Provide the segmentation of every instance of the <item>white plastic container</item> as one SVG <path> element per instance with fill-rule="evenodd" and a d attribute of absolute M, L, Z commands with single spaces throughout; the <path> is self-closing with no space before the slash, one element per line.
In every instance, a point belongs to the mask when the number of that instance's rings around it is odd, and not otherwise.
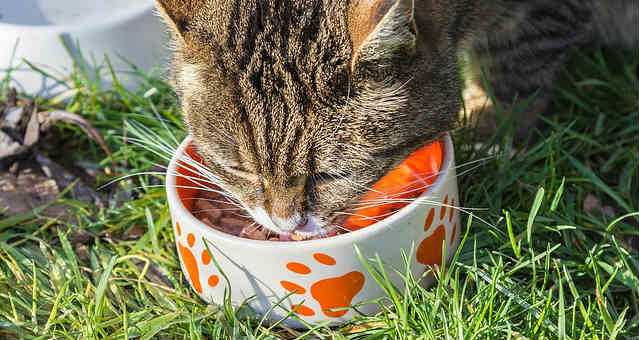
<path fill-rule="evenodd" d="M 166 65 L 168 54 L 167 46 L 168 38 L 166 29 L 160 18 L 153 13 L 154 5 L 153 0 L 1 0 L 0 4 L 0 78 L 4 79 L 11 68 L 12 85 L 34 94 L 50 95 L 63 90 L 54 80 L 32 70 L 22 59 L 27 60 L 52 76 L 63 79 L 73 67 L 73 57 L 86 64 L 91 73 L 96 66 L 105 66 L 104 55 L 108 54 L 109 58 L 124 86 L 133 90 L 137 88 L 138 79 L 131 76 L 131 67 L 117 56 L 121 56 L 136 66 L 143 72 L 149 72 L 154 67 L 161 69 Z M 106 86 L 112 81 L 108 69 L 103 67 L 101 74 Z M 70 48 L 72 58 L 62 42 L 63 39 Z M 79 49 L 82 53 L 84 60 L 80 59 Z"/>
<path fill-rule="evenodd" d="M 336 310 L 331 309 L 355 305 L 384 296 L 383 291 L 362 264 L 355 250 L 356 244 L 367 259 L 378 254 L 385 264 L 387 274 L 396 287 L 403 287 L 403 282 L 393 269 L 406 270 L 400 249 L 409 254 L 412 246 L 415 251 L 411 259 L 411 270 L 414 277 L 419 278 L 427 268 L 425 264 L 440 264 L 442 257 L 442 242 L 446 242 L 446 260 L 450 260 L 458 246 L 460 232 L 459 211 L 455 208 L 459 201 L 452 140 L 447 134 L 442 141 L 444 157 L 440 172 L 434 183 L 415 201 L 387 218 L 363 229 L 329 238 L 294 242 L 277 242 L 253 240 L 236 237 L 211 228 L 194 217 L 189 210 L 193 203 L 194 189 L 188 189 L 184 179 L 176 181 L 175 173 L 189 174 L 179 162 L 191 141 L 190 136 L 185 139 L 171 161 L 167 171 L 166 190 L 181 267 L 188 281 L 200 297 L 206 301 L 222 305 L 226 290 L 235 306 L 252 296 L 256 296 L 248 303 L 256 312 L 264 314 L 278 301 L 297 288 L 297 293 L 285 299 L 280 306 L 292 310 L 296 305 L 303 304 L 297 311 L 297 316 L 309 323 L 328 321 L 339 324 L 357 315 L 352 309 Z M 287 315 L 282 308 L 275 307 L 269 315 L 270 322 L 274 322 Z M 372 314 L 378 311 L 377 305 L 367 304 L 356 307 L 363 314 Z M 290 317 L 283 324 L 300 329 L 302 323 Z M 230 282 L 230 288 L 210 256 L 215 259 Z M 431 284 L 432 278 L 428 277 L 421 283 L 426 286 Z M 206 251 L 205 239 L 211 252 Z"/>

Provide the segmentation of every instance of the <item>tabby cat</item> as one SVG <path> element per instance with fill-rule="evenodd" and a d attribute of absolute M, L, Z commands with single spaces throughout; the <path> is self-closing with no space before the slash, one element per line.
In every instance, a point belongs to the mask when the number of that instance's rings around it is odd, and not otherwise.
<path fill-rule="evenodd" d="M 215 182 L 223 188 L 259 223 L 273 232 L 308 237 L 328 233 L 346 217 L 366 189 L 412 152 L 439 137 L 453 127 L 461 107 L 458 59 L 462 52 L 470 56 L 471 79 L 479 79 L 479 69 L 483 70 L 498 102 L 507 107 L 516 99 L 536 95 L 534 101 L 519 119 L 521 131 L 527 131 L 548 102 L 548 91 L 569 47 L 596 39 L 627 46 L 637 44 L 638 0 L 157 0 L 159 9 L 172 31 L 174 55 L 170 77 L 181 102 L 185 122 Z"/>

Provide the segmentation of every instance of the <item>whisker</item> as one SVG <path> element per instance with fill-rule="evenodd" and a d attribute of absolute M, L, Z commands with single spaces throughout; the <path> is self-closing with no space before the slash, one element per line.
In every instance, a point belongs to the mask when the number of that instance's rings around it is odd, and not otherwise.
<path fill-rule="evenodd" d="M 175 143 L 175 145 L 171 145 L 167 142 L 160 136 L 154 131 L 138 122 L 126 120 L 124 123 L 126 128 L 127 128 L 138 138 L 132 137 L 143 144 L 147 144 L 155 147 L 165 152 L 169 155 L 173 155 L 172 154 L 171 150 L 176 150 L 178 143 Z"/>
<path fill-rule="evenodd" d="M 212 192 L 220 194 L 221 192 L 218 191 L 214 189 L 208 188 L 210 187 L 195 186 L 179 185 L 174 186 L 177 188 L 188 189 L 193 189 L 203 191 Z M 154 188 L 163 188 L 166 186 L 162 185 L 158 184 L 159 185 L 146 185 L 136 186 L 131 189 L 135 190 L 137 189 Z M 245 210 L 246 209 L 239 204 L 231 201 L 218 201 L 218 202 L 230 204 L 240 207 Z M 200 198 L 191 198 L 194 199 L 202 199 Z M 232 198 L 233 197 L 227 196 L 228 198 Z"/>
<path fill-rule="evenodd" d="M 454 206 L 447 204 L 440 203 L 435 201 L 423 201 L 418 203 L 421 205 L 425 205 L 437 207 L 444 207 L 454 209 L 458 211 L 466 214 L 471 216 L 472 211 L 486 211 L 490 209 L 486 208 L 470 208 Z M 487 225 L 494 229 L 497 227 L 484 219 L 478 216 L 473 214 L 473 216 L 486 225 Z M 389 203 L 398 202 L 394 200 Z M 412 203 L 413 201 L 407 200 L 408 201 Z M 396 212 L 391 212 L 394 213 Z"/>
<path fill-rule="evenodd" d="M 252 216 L 248 215 L 240 214 L 233 212 L 230 213 L 234 215 L 235 216 L 237 216 L 243 218 L 252 219 Z M 242 210 L 245 210 L 243 207 Z"/>
<path fill-rule="evenodd" d="M 239 208 L 227 208 L 219 209 L 215 208 L 217 209 L 207 209 L 195 210 L 191 211 L 193 214 L 197 214 L 205 212 L 214 211 L 233 211 L 242 210 Z"/>
<path fill-rule="evenodd" d="M 456 177 L 458 178 L 484 165 L 486 165 L 482 163 L 465 170 L 457 174 Z"/>
<path fill-rule="evenodd" d="M 165 150 L 163 146 L 155 145 L 152 143 L 147 143 L 146 141 L 138 139 L 134 137 L 127 137 L 127 141 L 128 143 L 142 148 L 149 151 L 168 162 L 171 159 L 171 155 L 169 151 Z"/>
<path fill-rule="evenodd" d="M 347 228 L 340 225 L 335 224 L 333 224 L 331 225 L 329 226 L 335 228 L 348 232 L 351 232 L 351 230 Z"/>
<path fill-rule="evenodd" d="M 201 200 L 210 202 L 226 204 L 230 204 L 244 210 L 244 209 L 241 205 L 236 202 L 231 201 L 227 200 L 225 201 L 212 199 L 202 198 L 197 197 L 195 198 L 189 198 L 192 200 Z M 232 210 L 236 210 L 238 209 L 234 209 Z M 219 209 L 222 210 L 224 209 Z"/>
<path fill-rule="evenodd" d="M 368 208 L 377 206 L 384 205 L 391 203 L 412 203 L 419 200 L 418 204 L 440 207 L 445 207 L 454 209 L 459 208 L 464 209 L 470 211 L 488 211 L 488 208 L 472 208 L 468 207 L 456 206 L 441 203 L 437 201 L 428 200 L 417 198 L 412 199 L 408 198 L 409 199 L 381 199 L 372 201 L 370 202 L 376 203 L 374 206 L 362 205 L 363 207 Z M 358 210 L 363 208 L 353 208 Z"/>
<path fill-rule="evenodd" d="M 116 182 L 135 176 L 146 175 L 156 175 L 163 176 L 170 175 L 187 179 L 193 184 L 191 185 L 178 185 L 177 188 L 186 188 L 215 193 L 224 197 L 228 201 L 209 200 L 215 202 L 225 203 L 237 207 L 235 210 L 249 211 L 229 191 L 225 189 L 220 180 L 206 165 L 185 153 L 180 158 L 178 164 L 178 169 L 183 169 L 197 175 L 193 176 L 185 175 L 178 172 L 174 173 L 167 172 L 165 173 L 150 171 L 136 173 L 120 177 L 109 182 L 101 186 L 100 189 L 110 185 Z M 175 136 L 171 132 L 168 141 L 150 128 L 136 121 L 124 121 L 125 127 L 130 130 L 133 136 L 129 136 L 123 137 L 129 144 L 140 147 L 148 151 L 169 163 L 176 152 L 179 144 Z M 163 185 L 141 185 L 132 189 L 163 187 Z M 166 124 L 159 116 L 162 126 L 166 128 Z M 223 138 L 232 139 L 221 131 Z M 153 107 L 152 109 L 157 117 L 157 110 Z M 159 165 L 163 170 L 168 168 L 163 165 Z M 234 214 L 243 217 L 251 217 L 246 215 Z"/>
<path fill-rule="evenodd" d="M 224 191 L 221 191 L 209 186 L 206 186 L 205 183 L 211 184 L 217 187 L 216 184 L 199 177 L 189 176 L 176 173 L 171 175 L 178 177 L 184 178 L 189 180 L 195 185 L 199 185 L 196 187 L 191 187 L 203 190 L 216 193 L 225 197 L 235 200 L 234 198 Z M 133 177 L 141 175 L 155 175 L 164 176 L 168 174 L 163 172 L 140 172 L 123 176 L 109 182 L 99 187 L 98 190 L 113 184 L 113 183 L 117 182 Z M 136 188 L 145 188 L 143 186 Z"/>
<path fill-rule="evenodd" d="M 390 91 L 389 96 L 393 96 L 395 95 L 400 91 L 409 83 L 414 79 L 414 76 L 411 76 L 409 79 L 397 88 L 391 92 Z"/>
<path fill-rule="evenodd" d="M 163 144 L 159 144 L 153 141 L 151 141 L 141 138 L 126 136 L 126 142 L 143 148 L 146 150 L 150 151 L 166 160 L 170 160 L 172 153 L 175 149 L 171 146 L 168 146 Z M 124 139 L 124 136 L 119 136 Z"/>
<path fill-rule="evenodd" d="M 106 183 L 97 188 L 98 191 L 117 182 L 136 176 L 147 175 L 165 176 L 168 174 L 166 172 L 152 171 L 143 171 L 121 176 Z M 215 183 L 208 181 L 203 178 L 192 176 L 183 175 L 178 173 L 173 174 L 169 174 L 176 177 L 180 177 L 194 181 L 204 182 L 215 185 Z"/>
<path fill-rule="evenodd" d="M 331 177 L 335 179 L 335 178 L 344 180 L 350 184 L 355 188 L 359 188 L 358 187 L 364 190 L 371 191 L 383 195 L 384 193 L 371 187 L 369 187 L 356 183 L 350 179 L 345 176 L 341 175 L 331 175 Z"/>
<path fill-rule="evenodd" d="M 161 138 L 158 134 L 146 127 L 138 123 L 129 122 L 125 121 L 132 132 L 140 138 L 130 137 L 131 144 L 139 146 L 148 150 L 162 158 L 169 161 L 177 149 L 177 147 L 170 145 Z M 181 161 L 185 163 L 202 175 L 214 181 L 219 181 L 217 177 L 207 168 L 187 155 L 183 155 Z"/>
<path fill-rule="evenodd" d="M 393 194 L 398 196 L 420 191 L 427 188 L 432 184 L 426 184 L 425 180 L 440 176 L 448 170 L 441 170 L 435 173 L 415 173 L 416 176 L 427 174 L 429 176 L 423 177 L 417 177 L 417 179 L 402 186 L 398 186 L 394 188 L 410 187 L 416 183 L 422 183 L 425 185 Z M 466 166 L 478 163 L 482 163 L 455 175 L 457 178 L 460 177 L 493 159 L 497 158 L 496 154 L 478 159 L 457 165 L 452 168 L 456 169 L 460 169 Z M 384 196 L 385 193 L 378 190 L 356 183 L 344 176 L 333 175 L 332 178 L 346 181 L 348 185 L 358 190 L 362 189 L 367 191 L 371 191 Z"/>
<path fill-rule="evenodd" d="M 158 141 L 163 144 L 167 148 L 176 149 L 179 144 L 179 142 L 173 137 L 174 144 L 172 145 L 170 144 L 157 133 L 150 128 L 136 121 L 132 121 L 126 120 L 124 125 L 129 128 L 132 132 L 140 137 L 144 138 L 148 141 Z M 149 138 L 150 135 L 153 138 Z"/>
<path fill-rule="evenodd" d="M 477 211 L 487 211 L 490 209 L 486 208 L 475 208 L 461 207 L 449 205 L 439 204 L 437 204 L 433 202 L 418 202 L 418 204 L 422 206 L 439 207 L 445 207 L 464 212 Z M 382 206 L 386 205 L 390 203 L 394 203 L 396 202 L 391 202 L 385 203 L 386 202 L 371 206 L 372 207 Z M 355 210 L 366 209 L 364 208 L 356 208 L 358 209 L 353 209 Z M 405 202 L 408 203 L 413 203 L 411 202 Z M 371 207 L 367 207 L 365 208 L 369 208 Z"/>
<path fill-rule="evenodd" d="M 366 220 L 372 220 L 376 222 L 377 222 L 381 221 L 377 218 L 379 217 L 382 217 L 386 215 L 390 215 L 388 213 L 376 216 L 368 216 L 360 214 L 351 213 L 345 212 L 335 212 L 335 214 L 342 215 L 359 217 Z M 391 214 L 394 213 L 393 211 Z"/>
<path fill-rule="evenodd" d="M 179 145 L 179 142 L 176 137 L 173 133 L 171 129 L 167 126 L 165 119 L 163 119 L 157 110 L 156 106 L 150 98 L 147 99 L 151 107 L 153 113 L 156 118 L 162 125 L 164 129 L 164 131 L 168 132 L 170 137 L 174 143 L 175 145 Z"/>
<path fill-rule="evenodd" d="M 180 163 L 185 163 L 177 165 L 186 168 L 184 165 L 190 166 L 187 170 L 189 170 L 197 172 L 203 176 L 215 181 L 218 182 L 219 180 L 206 166 L 199 162 L 195 160 L 191 157 L 185 154 L 180 160 Z"/>
<path fill-rule="evenodd" d="M 253 232 L 257 231 L 260 227 L 257 223 L 254 222 L 247 227 L 248 228 L 253 227 L 255 228 L 251 231 Z"/>
<path fill-rule="evenodd" d="M 458 164 L 453 168 L 458 169 L 465 166 L 470 165 L 481 162 L 486 162 L 490 160 L 498 158 L 498 156 L 496 155 L 493 155 L 489 156 L 477 159 L 467 162 L 460 164 Z"/>
<path fill-rule="evenodd" d="M 432 185 L 425 182 L 427 180 L 445 173 L 448 170 L 441 170 L 435 173 L 427 173 L 423 172 L 419 173 L 415 173 L 415 176 L 424 175 L 429 174 L 425 177 L 418 177 L 413 181 L 405 184 L 401 186 L 397 186 L 390 189 L 409 187 L 417 183 L 421 183 L 425 185 L 418 187 L 412 189 L 399 192 L 395 192 L 388 196 L 400 196 L 412 193 L 421 191 L 428 188 Z M 496 157 L 491 156 L 478 160 L 476 160 L 458 165 L 453 168 L 457 169 L 474 163 L 482 162 L 482 163 L 464 171 L 462 173 L 456 174 L 456 177 L 459 177 L 485 164 L 484 162 Z M 381 195 L 385 195 L 385 193 L 377 191 L 373 191 Z"/>
<path fill-rule="evenodd" d="M 235 211 L 239 210 L 248 212 L 246 208 L 240 204 L 232 201 L 219 201 L 219 200 L 215 202 L 230 204 L 238 208 L 234 209 L 230 209 L 222 208 L 216 210 L 235 210 Z M 208 188 L 188 186 L 180 186 L 176 185 L 176 188 L 193 189 L 203 191 L 218 192 Z M 145 185 L 141 186 L 137 186 L 132 188 L 132 190 L 140 189 L 153 188 L 163 188 L 163 185 Z M 252 218 L 252 216 L 235 214 L 236 216 L 240 216 L 246 218 Z M 199 199 L 203 199 L 201 198 L 189 198 L 194 200 Z"/>

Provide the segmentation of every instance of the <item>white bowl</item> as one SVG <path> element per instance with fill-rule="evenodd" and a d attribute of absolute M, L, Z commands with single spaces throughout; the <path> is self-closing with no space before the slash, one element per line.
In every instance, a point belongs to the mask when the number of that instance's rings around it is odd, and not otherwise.
<path fill-rule="evenodd" d="M 73 60 L 60 40 L 64 40 L 71 48 L 71 53 L 79 59 L 78 46 L 91 73 L 93 66 L 104 65 L 104 54 L 108 54 L 111 62 L 122 78 L 123 85 L 131 90 L 137 88 L 137 79 L 129 75 L 131 67 L 120 59 L 118 54 L 135 65 L 143 72 L 148 72 L 154 66 L 164 66 L 168 57 L 166 29 L 160 18 L 153 14 L 154 4 L 152 0 L 7 0 L 0 3 L 0 79 L 5 77 L 9 69 L 18 68 L 10 73 L 14 85 L 30 93 L 37 93 L 41 95 L 50 95 L 63 89 L 55 81 L 32 70 L 22 59 L 25 59 L 55 77 L 62 78 L 73 68 Z M 105 67 L 101 72 L 108 85 L 112 77 Z"/>
<path fill-rule="evenodd" d="M 446 242 L 447 262 L 458 248 L 460 229 L 458 209 L 452 208 L 459 202 L 453 148 L 450 136 L 446 135 L 443 140 L 444 157 L 440 173 L 435 181 L 418 199 L 387 218 L 363 229 L 329 238 L 295 242 L 275 242 L 244 239 L 215 230 L 195 218 L 187 208 L 191 206 L 195 190 L 184 188 L 184 178 L 176 185 L 176 173 L 189 175 L 182 165 L 177 165 L 192 140 L 189 136 L 183 141 L 170 163 L 166 179 L 166 191 L 174 228 L 174 234 L 183 272 L 197 294 L 207 302 L 222 304 L 226 292 L 235 306 L 254 296 L 248 303 L 256 312 L 264 314 L 296 287 L 298 291 L 287 298 L 270 312 L 268 319 L 272 322 L 278 321 L 297 305 L 302 304 L 295 314 L 310 324 L 326 321 L 339 324 L 357 315 L 353 309 L 331 310 L 332 308 L 347 307 L 367 302 L 386 295 L 362 264 L 355 250 L 355 244 L 367 259 L 379 255 L 383 262 L 390 280 L 397 288 L 405 285 L 393 268 L 405 273 L 406 266 L 402 257 L 401 248 L 409 255 L 412 246 L 416 250 L 412 255 L 410 268 L 413 276 L 418 279 L 423 275 L 427 264 L 440 264 L 442 257 L 442 242 Z M 370 315 L 379 310 L 377 304 L 365 304 L 357 307 L 358 312 Z M 283 324 L 297 328 L 304 325 L 290 317 Z M 213 257 L 230 282 L 229 286 L 211 258 Z M 421 282 L 425 287 L 431 284 L 432 278 L 428 276 Z M 208 253 L 207 244 L 212 253 Z"/>

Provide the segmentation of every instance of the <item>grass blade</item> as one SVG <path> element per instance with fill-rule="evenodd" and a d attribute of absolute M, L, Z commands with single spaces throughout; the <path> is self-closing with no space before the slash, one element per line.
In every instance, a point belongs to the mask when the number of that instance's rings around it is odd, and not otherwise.
<path fill-rule="evenodd" d="M 532 242 L 533 223 L 537 215 L 543 200 L 543 198 L 545 191 L 543 187 L 540 187 L 538 190 L 535 198 L 533 204 L 531 211 L 530 211 L 527 223 L 527 241 L 529 245 L 533 243 Z"/>
<path fill-rule="evenodd" d="M 157 317 L 151 320 L 145 322 L 139 326 L 142 331 L 141 340 L 147 340 L 153 338 L 157 333 L 171 325 L 173 321 L 179 314 L 174 312 L 175 313 L 171 313 Z"/>
<path fill-rule="evenodd" d="M 156 254 L 160 254 L 159 246 L 158 244 L 156 227 L 150 210 L 148 207 L 145 207 L 145 213 L 147 224 L 149 228 L 149 232 L 151 236 L 151 241 L 154 253 Z"/>
<path fill-rule="evenodd" d="M 550 211 L 555 211 L 560 200 L 564 190 L 565 180 L 567 178 L 563 177 L 560 186 L 555 194 L 555 195 L 551 204 Z"/>
<path fill-rule="evenodd" d="M 518 260 L 519 259 L 521 258 L 521 252 L 520 247 L 515 237 L 512 225 L 510 213 L 508 211 L 504 211 L 509 239 L 514 253 Z"/>
<path fill-rule="evenodd" d="M 567 339 L 566 332 L 566 325 L 565 316 L 566 312 L 565 307 L 563 286 L 561 272 L 558 267 L 555 261 L 555 269 L 558 275 L 559 293 L 558 300 L 559 298 L 558 323 L 557 321 L 558 334 L 558 338 L 562 340 Z"/>
<path fill-rule="evenodd" d="M 105 293 L 107 284 L 112 271 L 117 261 L 118 256 L 112 256 L 105 270 L 102 274 L 100 278 L 98 286 L 96 290 L 94 316 L 93 314 L 94 320 L 99 321 L 102 315 L 105 302 Z"/>
<path fill-rule="evenodd" d="M 60 304 L 62 298 L 66 292 L 66 290 L 70 282 L 71 281 L 66 281 L 62 288 L 58 294 L 52 308 L 48 319 L 45 325 L 44 330 L 45 334 L 47 332 L 53 323 L 53 319 L 57 316 L 57 311 Z"/>

